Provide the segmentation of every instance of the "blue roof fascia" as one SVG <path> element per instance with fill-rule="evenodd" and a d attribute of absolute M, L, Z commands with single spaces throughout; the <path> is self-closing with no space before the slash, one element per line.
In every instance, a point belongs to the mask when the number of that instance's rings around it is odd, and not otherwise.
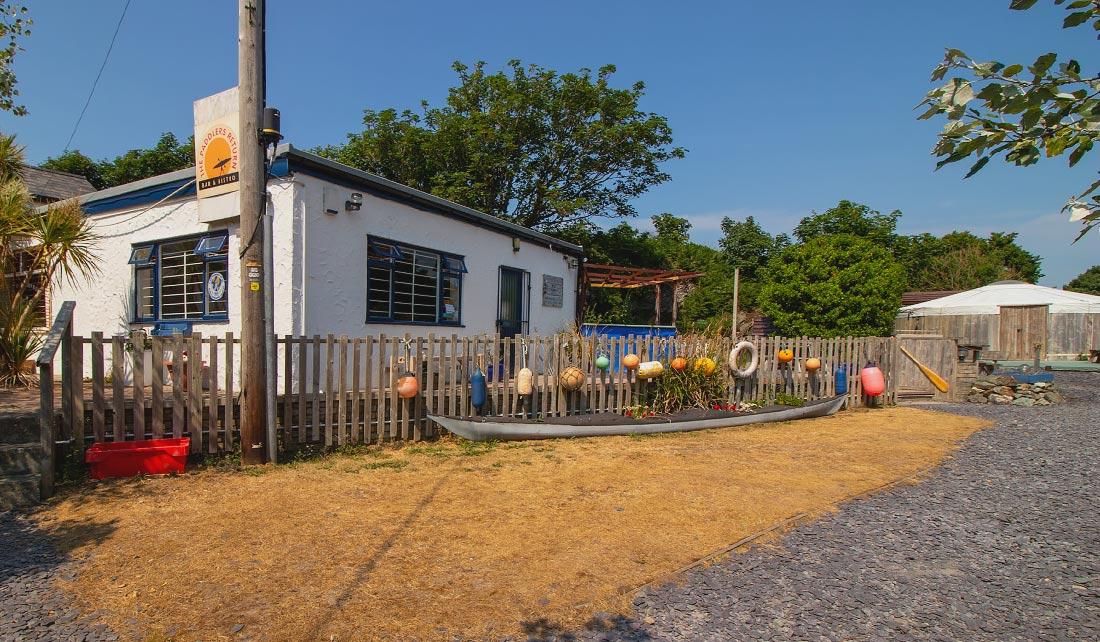
<path fill-rule="evenodd" d="M 181 179 L 175 181 L 126 193 L 111 197 L 86 202 L 81 206 L 86 215 L 94 214 L 126 208 L 159 201 L 188 183 L 189 179 Z M 178 192 L 175 196 L 180 197 L 193 196 L 196 192 L 195 184 L 192 184 Z"/>

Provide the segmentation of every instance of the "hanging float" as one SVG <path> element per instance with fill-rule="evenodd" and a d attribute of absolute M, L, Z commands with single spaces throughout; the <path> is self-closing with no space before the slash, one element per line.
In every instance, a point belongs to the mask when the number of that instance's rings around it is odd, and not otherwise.
<path fill-rule="evenodd" d="M 404 339 L 400 341 L 405 347 L 405 372 L 400 375 L 397 379 L 397 395 L 402 399 L 410 399 L 416 396 L 420 389 L 420 384 L 415 374 L 412 374 L 412 346 L 408 340 Z"/>
<path fill-rule="evenodd" d="M 470 391 L 471 405 L 480 413 L 485 404 L 487 388 L 485 376 L 482 370 L 482 355 L 478 355 L 476 366 L 470 380 Z"/>
<path fill-rule="evenodd" d="M 868 361 L 867 365 L 861 371 L 860 376 L 863 392 L 870 397 L 875 397 L 882 395 L 885 390 L 884 374 L 874 361 Z"/>
<path fill-rule="evenodd" d="M 652 379 L 660 376 L 663 374 L 664 370 L 663 364 L 659 361 L 649 361 L 638 364 L 637 377 L 640 379 Z"/>
<path fill-rule="evenodd" d="M 522 366 L 517 374 L 516 379 L 517 394 L 522 396 L 531 394 L 533 389 L 533 373 L 528 367 L 528 347 L 525 338 L 522 344 Z"/>
<path fill-rule="evenodd" d="M 575 366 L 569 366 L 563 370 L 559 378 L 559 383 L 562 388 L 568 391 L 577 391 L 583 386 L 586 378 L 584 372 Z"/>
<path fill-rule="evenodd" d="M 731 350 L 728 360 L 730 370 L 733 375 L 738 378 L 747 378 L 753 375 L 758 367 L 759 359 L 756 347 L 752 342 L 746 341 L 739 341 Z M 738 366 L 741 360 L 742 355 L 747 352 L 749 356 L 749 361 L 747 365 L 742 368 Z"/>
<path fill-rule="evenodd" d="M 412 350 L 410 341 L 406 340 L 402 340 L 405 352 L 405 359 L 406 371 L 396 380 L 396 389 L 400 397 L 404 399 L 409 399 L 415 397 L 419 391 L 419 384 L 415 375 L 412 371 Z"/>

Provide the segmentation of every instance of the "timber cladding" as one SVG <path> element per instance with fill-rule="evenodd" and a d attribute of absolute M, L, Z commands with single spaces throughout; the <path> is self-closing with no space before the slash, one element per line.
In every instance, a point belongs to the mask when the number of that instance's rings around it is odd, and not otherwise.
<path fill-rule="evenodd" d="M 328 447 L 435 438 L 440 432 L 427 414 L 472 415 L 470 378 L 480 360 L 488 384 L 484 414 L 537 417 L 601 412 L 622 413 L 641 402 L 654 384 L 619 366 L 625 354 L 637 354 L 642 361 L 709 356 L 719 364 L 715 375 L 725 382 L 726 403 L 770 399 L 780 392 L 808 399 L 834 396 L 837 369 L 847 374 L 849 407 L 864 405 L 859 371 L 871 359 L 885 374 L 886 391 L 878 404 L 896 402 L 899 378 L 897 341 L 891 337 L 848 337 L 827 339 L 808 337 L 752 337 L 761 364 L 752 378 L 734 379 L 725 364 L 733 342 L 729 337 L 684 336 L 668 338 L 561 335 L 516 337 L 380 336 L 304 336 L 276 338 L 278 438 L 284 448 L 312 445 Z M 73 337 L 71 353 L 63 356 L 63 380 L 81 382 L 86 369 L 92 375 L 86 385 L 74 385 L 62 401 L 67 424 L 64 430 L 76 429 L 74 442 L 80 449 L 93 442 L 190 436 L 193 454 L 233 451 L 239 444 L 241 340 L 232 336 L 147 337 L 142 333 L 107 338 L 97 331 L 89 338 Z M 558 386 L 558 374 L 574 365 L 587 375 L 581 389 L 570 393 Z M 407 371 L 419 380 L 419 394 L 407 400 L 398 396 L 396 382 Z M 514 376 L 525 366 L 533 371 L 533 392 L 519 396 Z M 595 367 L 595 358 L 607 354 L 613 366 L 603 372 Z M 795 359 L 781 365 L 776 356 L 781 349 L 791 349 Z M 804 361 L 813 356 L 821 361 L 820 371 L 807 372 Z"/>
<path fill-rule="evenodd" d="M 1048 313 L 1046 306 L 1001 307 L 1001 314 L 952 315 L 913 317 L 898 317 L 895 321 L 895 332 L 902 333 L 916 331 L 937 333 L 944 337 L 975 345 L 985 345 L 984 350 L 1000 353 L 1002 359 L 1031 360 L 1034 356 L 1034 344 L 1042 343 L 1042 358 L 1071 360 L 1094 349 L 1100 348 L 1100 314 L 1072 313 Z"/>

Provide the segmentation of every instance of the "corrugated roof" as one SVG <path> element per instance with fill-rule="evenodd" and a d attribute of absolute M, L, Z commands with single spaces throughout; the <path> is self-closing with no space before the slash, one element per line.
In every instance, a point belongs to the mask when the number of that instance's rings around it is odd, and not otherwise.
<path fill-rule="evenodd" d="M 948 296 L 961 292 L 955 289 L 950 291 L 918 291 L 904 292 L 901 296 L 901 305 L 904 306 L 912 305 Z"/>
<path fill-rule="evenodd" d="M 97 191 L 94 187 L 84 176 L 43 168 L 31 166 L 24 166 L 19 171 L 28 190 L 34 197 L 46 200 L 62 200 Z"/>

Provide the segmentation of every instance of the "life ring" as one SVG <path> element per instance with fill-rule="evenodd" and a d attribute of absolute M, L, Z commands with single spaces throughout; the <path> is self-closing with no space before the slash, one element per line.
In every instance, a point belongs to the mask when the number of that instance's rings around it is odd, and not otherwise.
<path fill-rule="evenodd" d="M 748 341 L 741 341 L 734 346 L 729 355 L 728 361 L 730 370 L 735 377 L 742 378 L 750 377 L 757 369 L 759 360 L 757 350 L 754 344 Z M 736 364 L 743 350 L 748 350 L 751 356 L 749 364 L 743 369 L 739 369 Z"/>

